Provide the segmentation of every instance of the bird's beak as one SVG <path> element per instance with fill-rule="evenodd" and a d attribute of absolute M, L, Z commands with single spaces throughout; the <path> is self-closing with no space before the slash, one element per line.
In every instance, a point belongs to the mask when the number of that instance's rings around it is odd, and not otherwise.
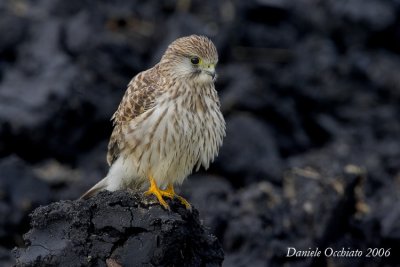
<path fill-rule="evenodd" d="M 205 73 L 211 76 L 213 80 L 214 80 L 216 76 L 215 65 L 216 64 L 208 64 L 210 65 L 206 65 L 204 68 Z"/>

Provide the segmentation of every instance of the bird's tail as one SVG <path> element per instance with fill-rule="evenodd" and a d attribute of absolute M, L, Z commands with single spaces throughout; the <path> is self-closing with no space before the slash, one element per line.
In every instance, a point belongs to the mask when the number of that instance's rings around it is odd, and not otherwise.
<path fill-rule="evenodd" d="M 108 177 L 105 177 L 97 183 L 80 197 L 79 199 L 87 199 L 93 196 L 98 193 L 98 192 L 103 190 L 106 189 L 107 185 L 107 183 Z"/>

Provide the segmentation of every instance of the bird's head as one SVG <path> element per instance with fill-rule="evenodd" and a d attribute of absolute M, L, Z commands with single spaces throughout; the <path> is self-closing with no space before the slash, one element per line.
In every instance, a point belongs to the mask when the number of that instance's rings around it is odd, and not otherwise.
<path fill-rule="evenodd" d="M 211 83 L 215 81 L 216 77 L 216 73 L 215 68 L 218 61 L 218 56 L 216 48 L 212 41 L 205 36 L 192 35 L 191 36 L 179 38 L 170 44 L 162 58 L 160 63 L 167 72 L 177 78 L 185 78 L 197 83 Z"/>

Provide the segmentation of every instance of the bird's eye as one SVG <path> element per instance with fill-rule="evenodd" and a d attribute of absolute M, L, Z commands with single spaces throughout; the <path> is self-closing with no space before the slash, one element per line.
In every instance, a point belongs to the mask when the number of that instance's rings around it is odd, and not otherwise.
<path fill-rule="evenodd" d="M 200 61 L 199 57 L 193 57 L 190 59 L 192 64 L 197 65 L 201 62 Z"/>

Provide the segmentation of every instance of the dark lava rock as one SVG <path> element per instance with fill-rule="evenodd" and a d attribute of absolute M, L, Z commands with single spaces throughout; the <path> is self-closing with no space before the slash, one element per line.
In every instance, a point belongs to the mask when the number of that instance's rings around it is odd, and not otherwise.
<path fill-rule="evenodd" d="M 187 196 L 191 203 L 194 204 L 200 213 L 205 225 L 210 228 L 212 233 L 216 235 L 221 240 L 223 239 L 226 228 L 229 223 L 229 215 L 232 211 L 232 208 L 230 198 L 235 193 L 229 181 L 221 177 L 209 175 L 194 175 L 188 179 L 188 181 L 183 184 L 182 191 L 182 195 Z"/>
<path fill-rule="evenodd" d="M 191 213 L 177 202 L 170 202 L 171 211 L 166 211 L 158 203 L 146 201 L 139 195 L 124 191 L 112 192 L 105 191 L 88 200 L 66 201 L 57 202 L 37 209 L 32 213 L 31 229 L 24 237 L 27 247 L 14 249 L 17 262 L 16 266 L 220 266 L 223 260 L 223 252 L 220 244 L 217 239 L 206 231 L 199 221 L 198 211 L 194 209 Z"/>
<path fill-rule="evenodd" d="M 50 186 L 36 177 L 30 167 L 22 160 L 14 156 L 11 156 L 0 161 L 0 240 L 2 244 L 10 248 L 11 248 L 16 244 L 21 244 L 21 241 L 18 232 L 28 229 L 28 214 L 36 207 L 41 204 L 47 203 L 51 200 L 50 190 Z"/>
<path fill-rule="evenodd" d="M 14 262 L 11 251 L 7 249 L 0 247 L 0 266 L 12 266 Z"/>
<path fill-rule="evenodd" d="M 26 0 L 22 1 L 0 1 L 0 157 L 18 156 L 40 170 L 49 170 L 48 166 L 56 166 L 54 175 L 46 173 L 37 180 L 24 161 L 5 159 L 0 165 L 0 266 L 11 266 L 9 248 L 22 245 L 22 233 L 28 232 L 29 224 L 27 214 L 38 205 L 61 199 L 74 199 L 107 172 L 105 157 L 111 127 L 109 119 L 116 108 L 132 76 L 156 63 L 170 42 L 179 36 L 195 33 L 208 35 L 216 44 L 219 54 L 217 89 L 220 93 L 221 107 L 227 122 L 227 135 L 220 155 L 207 174 L 188 179 L 183 188 L 184 194 L 199 210 L 205 223 L 220 240 L 225 252 L 224 266 L 370 266 L 399 266 L 399 254 L 395 249 L 400 242 L 399 220 L 400 150 L 400 79 L 398 73 L 400 66 L 400 6 L 398 0 L 334 0 L 320 1 L 300 0 L 164 1 L 98 0 L 94 6 L 91 1 L 69 0 Z M 85 217 L 89 230 L 97 232 L 87 237 L 93 239 L 92 246 L 77 246 L 77 262 L 92 256 L 84 265 L 96 265 L 95 255 L 101 255 L 111 266 L 117 259 L 110 254 L 120 255 L 137 241 L 130 241 L 129 236 L 142 236 L 149 232 L 136 233 L 131 225 L 125 242 L 113 243 L 126 229 L 95 226 L 100 220 L 89 223 L 91 215 L 72 211 Z M 368 247 L 392 247 L 392 255 L 386 259 L 329 259 L 320 261 L 302 258 L 284 258 L 288 246 L 304 249 L 318 247 L 364 249 Z M 107 217 L 103 222 L 121 219 L 120 215 Z M 56 184 L 52 176 L 69 178 Z M 110 253 L 104 252 L 107 242 L 112 243 Z M 78 202 L 64 202 L 72 207 L 83 205 Z M 73 171 L 74 175 L 63 175 L 63 169 Z M 131 210 L 119 204 L 110 208 Z M 30 246 L 22 255 L 39 247 Z M 130 216 L 120 223 L 131 224 Z M 59 224 L 71 225 L 71 219 Z M 95 234 L 104 238 L 97 241 Z"/>
<path fill-rule="evenodd" d="M 235 178 L 232 182 L 236 185 L 242 185 L 241 183 L 249 184 L 251 182 L 267 178 L 271 180 L 279 176 L 282 166 L 275 143 L 275 140 L 268 127 L 259 120 L 252 117 L 247 114 L 236 114 L 227 119 L 227 135 L 224 140 L 224 144 L 217 159 L 217 163 L 224 172 Z"/>
<path fill-rule="evenodd" d="M 326 257 L 317 258 L 315 262 L 310 258 L 288 258 L 286 256 L 289 246 L 298 249 L 306 249 L 310 247 L 318 247 L 324 249 L 329 246 L 340 249 L 344 242 L 345 237 L 356 235 L 357 231 L 349 226 L 356 216 L 364 216 L 363 209 L 365 205 L 362 194 L 364 181 L 363 173 L 355 166 L 348 166 L 330 177 L 326 172 L 310 168 L 295 168 L 287 172 L 283 178 L 283 187 L 280 188 L 266 181 L 255 183 L 241 190 L 230 199 L 232 208 L 229 213 L 228 222 L 224 234 L 223 244 L 226 254 L 225 265 L 238 267 L 245 266 L 266 266 L 265 261 L 270 266 L 327 266 Z M 355 248 L 362 248 L 364 243 L 360 242 L 351 246 Z M 378 247 L 382 243 L 374 242 L 374 246 Z M 351 260 L 360 263 L 363 259 Z M 339 266 L 358 266 L 348 264 Z"/>

